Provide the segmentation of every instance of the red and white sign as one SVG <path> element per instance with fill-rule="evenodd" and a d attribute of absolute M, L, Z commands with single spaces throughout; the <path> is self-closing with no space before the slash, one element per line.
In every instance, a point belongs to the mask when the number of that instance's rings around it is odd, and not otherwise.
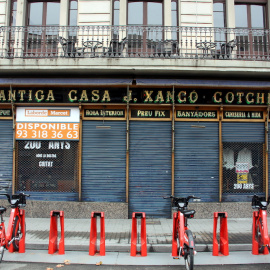
<path fill-rule="evenodd" d="M 34 108 L 18 107 L 16 113 L 16 139 L 21 140 L 79 140 L 79 127 L 80 115 L 79 108 Z"/>

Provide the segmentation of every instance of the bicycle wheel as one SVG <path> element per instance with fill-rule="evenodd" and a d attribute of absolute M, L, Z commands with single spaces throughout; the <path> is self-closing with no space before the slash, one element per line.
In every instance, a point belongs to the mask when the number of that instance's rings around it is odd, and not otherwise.
<path fill-rule="evenodd" d="M 14 222 L 13 230 L 12 235 L 13 242 L 12 243 L 15 251 L 18 251 L 19 249 L 19 242 L 22 237 L 22 233 L 21 224 L 19 220 L 19 218 L 20 217 L 16 216 Z"/>
<path fill-rule="evenodd" d="M 2 245 L 0 248 L 0 263 L 1 263 L 3 256 L 4 252 L 4 248 Z"/>
<path fill-rule="evenodd" d="M 190 230 L 186 230 L 185 233 L 185 238 L 188 239 L 188 243 L 189 244 L 185 243 L 184 250 L 184 254 L 185 264 L 186 270 L 193 270 L 194 264 L 194 241 L 192 233 Z"/>

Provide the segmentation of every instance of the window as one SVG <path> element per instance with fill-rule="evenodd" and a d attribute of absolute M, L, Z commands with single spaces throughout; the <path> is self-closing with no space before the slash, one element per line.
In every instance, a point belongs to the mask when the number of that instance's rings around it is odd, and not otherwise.
<path fill-rule="evenodd" d="M 171 17 L 172 33 L 172 39 L 174 40 L 178 40 L 178 32 L 176 28 L 178 25 L 178 13 L 177 0 L 171 0 Z"/>
<path fill-rule="evenodd" d="M 161 26 L 163 25 L 163 3 L 156 1 L 128 1 L 128 25 L 133 27 L 128 28 L 128 42 L 129 48 L 136 48 L 137 52 L 144 51 L 144 52 L 156 50 L 157 46 L 159 46 L 163 36 L 163 30 Z"/>
<path fill-rule="evenodd" d="M 17 6 L 17 0 L 12 0 L 11 3 L 11 13 L 10 22 L 10 26 L 16 26 L 16 22 Z"/>
<path fill-rule="evenodd" d="M 226 37 L 224 29 L 226 27 L 225 22 L 225 3 L 223 2 L 218 1 L 213 3 L 213 13 L 214 27 L 217 28 L 221 28 L 219 29 L 215 29 L 215 41 L 217 45 L 216 48 L 218 50 L 222 49 L 221 48 L 221 44 L 224 44 L 226 41 Z"/>
<path fill-rule="evenodd" d="M 58 29 L 60 17 L 60 0 L 54 1 L 50 1 L 28 1 L 28 13 L 27 22 L 28 28 L 27 45 L 27 51 L 32 53 L 36 53 L 40 52 L 46 55 L 56 51 L 58 40 Z M 46 28 L 43 27 L 46 26 Z"/>
<path fill-rule="evenodd" d="M 237 49 L 239 54 L 246 55 L 244 54 L 253 55 L 264 54 L 266 51 L 266 41 L 267 37 L 264 32 L 265 27 L 266 23 L 265 9 L 265 5 L 261 4 L 249 4 L 235 3 L 235 26 L 239 29 L 237 33 L 237 41 L 238 47 Z M 252 31 L 248 30 L 252 28 Z"/>
<path fill-rule="evenodd" d="M 117 25 L 115 26 L 119 25 L 119 21 L 120 9 L 120 2 L 119 0 L 115 0 L 113 3 L 113 25 Z"/>
<path fill-rule="evenodd" d="M 78 5 L 78 1 L 76 0 L 70 0 L 69 13 L 69 26 L 77 26 L 77 21 Z"/>

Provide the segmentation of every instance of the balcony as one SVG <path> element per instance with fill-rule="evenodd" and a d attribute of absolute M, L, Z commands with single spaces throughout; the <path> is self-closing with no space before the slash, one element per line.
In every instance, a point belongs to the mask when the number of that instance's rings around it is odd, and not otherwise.
<path fill-rule="evenodd" d="M 172 27 L 138 26 L 80 26 L 76 27 L 0 27 L 0 59 L 10 59 L 21 58 L 26 59 L 37 58 L 41 59 L 48 58 L 129 58 L 186 59 L 232 60 L 251 61 L 270 61 L 269 34 L 269 30 L 259 29 L 198 28 L 194 27 Z"/>

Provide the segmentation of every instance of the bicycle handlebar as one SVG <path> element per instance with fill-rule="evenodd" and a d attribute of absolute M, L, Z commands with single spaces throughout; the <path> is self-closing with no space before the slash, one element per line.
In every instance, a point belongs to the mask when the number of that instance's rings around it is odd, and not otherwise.
<path fill-rule="evenodd" d="M 178 200 L 182 201 L 180 200 L 186 200 L 187 202 L 191 199 L 202 199 L 199 197 L 197 197 L 193 195 L 186 197 L 175 197 L 172 195 L 168 196 L 170 197 L 166 197 L 166 196 L 162 198 L 166 199 L 170 198 L 178 201 Z"/>
<path fill-rule="evenodd" d="M 1 193 L 0 195 L 3 195 L 7 197 L 8 201 L 11 205 L 17 205 L 23 203 L 21 204 L 25 203 L 23 201 L 25 197 L 30 197 L 30 195 L 28 194 L 23 193 L 15 194 L 10 196 L 9 194 L 5 193 Z M 15 200 L 15 202 L 12 202 L 12 200 Z"/>

